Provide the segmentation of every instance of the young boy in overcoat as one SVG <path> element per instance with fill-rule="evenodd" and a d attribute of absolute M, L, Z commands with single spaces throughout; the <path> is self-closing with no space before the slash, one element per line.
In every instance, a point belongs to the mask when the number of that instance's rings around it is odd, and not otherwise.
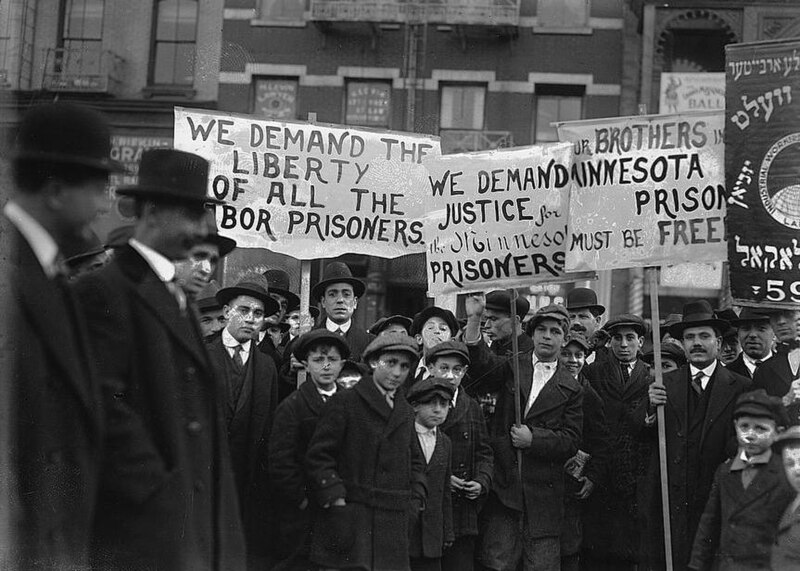
<path fill-rule="evenodd" d="M 351 390 L 337 391 L 322 414 L 306 455 L 306 467 L 313 486 L 315 500 L 321 508 L 314 524 L 310 559 L 323 568 L 401 571 L 409 569 L 408 527 L 410 519 L 418 517 L 426 497 L 425 460 L 420 452 L 415 431 L 413 410 L 399 388 L 406 379 L 417 357 L 417 342 L 410 337 L 398 333 L 375 338 L 365 349 L 363 355 L 371 370 Z"/>
<path fill-rule="evenodd" d="M 454 539 L 450 484 L 451 468 L 451 440 L 438 428 L 447 417 L 455 389 L 446 381 L 430 377 L 412 385 L 407 397 L 415 412 L 415 429 L 420 450 L 426 461 L 426 481 L 428 493 L 425 510 L 412 520 L 410 527 L 410 562 L 412 571 L 440 571 L 443 549 L 451 546 Z"/>
<path fill-rule="evenodd" d="M 771 569 L 775 570 L 800 568 L 800 426 L 791 426 L 777 437 L 773 447 L 774 452 L 782 457 L 783 468 L 788 481 L 793 490 L 793 498 L 782 514 L 777 527 L 775 540 L 771 552 Z"/>
<path fill-rule="evenodd" d="M 785 476 L 780 455 L 773 453 L 771 446 L 777 434 L 777 426 L 784 423 L 785 414 L 779 397 L 770 396 L 762 389 L 743 394 L 738 399 L 734 413 L 734 422 L 739 449 L 735 457 L 721 464 L 716 472 L 710 494 L 695 537 L 689 568 L 698 571 L 716 569 L 722 571 L 741 571 L 769 569 L 771 549 L 775 539 L 775 533 L 782 514 L 795 495 Z"/>

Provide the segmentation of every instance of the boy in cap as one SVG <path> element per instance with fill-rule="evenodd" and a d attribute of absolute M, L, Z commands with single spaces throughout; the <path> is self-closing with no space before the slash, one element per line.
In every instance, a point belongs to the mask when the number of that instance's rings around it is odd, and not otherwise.
<path fill-rule="evenodd" d="M 584 507 L 584 536 L 583 559 L 591 569 L 631 569 L 638 560 L 637 481 L 644 468 L 649 450 L 648 441 L 638 437 L 639 430 L 631 421 L 632 414 L 643 403 L 647 403 L 647 393 L 650 382 L 649 368 L 638 357 L 644 343 L 645 323 L 641 317 L 631 314 L 620 314 L 609 320 L 603 328 L 609 337 L 609 351 L 605 358 L 587 366 L 584 370 L 590 383 L 604 403 L 605 420 L 608 428 L 608 485 L 596 491 Z"/>
<path fill-rule="evenodd" d="M 278 558 L 282 560 L 281 569 L 288 570 L 293 569 L 300 570 L 312 568 L 309 558 L 312 517 L 315 506 L 311 501 L 311 483 L 304 465 L 304 459 L 321 414 L 330 398 L 337 392 L 337 378 L 349 354 L 349 347 L 341 336 L 323 329 L 311 331 L 299 337 L 294 349 L 294 356 L 306 367 L 307 381 L 280 403 L 275 412 L 273 429 L 269 442 L 269 458 L 268 463 L 271 489 L 275 499 L 275 508 L 278 519 Z"/>
<path fill-rule="evenodd" d="M 414 423 L 419 451 L 425 457 L 427 494 L 426 506 L 417 519 L 412 519 L 410 529 L 410 566 L 412 571 L 441 571 L 441 558 L 444 550 L 452 545 L 454 538 L 450 483 L 451 475 L 451 444 L 449 438 L 438 428 L 447 418 L 455 388 L 447 380 L 430 377 L 411 386 L 407 397 L 416 414 Z"/>
<path fill-rule="evenodd" d="M 429 351 L 425 358 L 430 378 L 448 382 L 454 389 L 451 409 L 440 429 L 450 438 L 452 446 L 452 474 L 450 480 L 452 499 L 454 542 L 444 553 L 442 560 L 442 569 L 446 571 L 471 571 L 474 565 L 475 545 L 478 534 L 478 516 L 491 488 L 493 468 L 493 452 L 489 442 L 485 419 L 477 402 L 460 387 L 466 374 L 470 361 L 467 347 L 460 341 L 450 340 L 438 344 Z"/>
<path fill-rule="evenodd" d="M 365 348 L 363 356 L 371 371 L 351 389 L 337 392 L 321 415 L 306 457 L 306 468 L 311 481 L 315 500 L 321 508 L 314 522 L 310 559 L 321 567 L 392 571 L 409 569 L 408 527 L 411 518 L 417 518 L 425 500 L 425 459 L 419 451 L 414 428 L 413 410 L 398 388 L 403 384 L 417 358 L 417 342 L 409 336 L 396 334 L 378 337 Z"/>
<path fill-rule="evenodd" d="M 413 323 L 411 319 L 405 316 L 399 315 L 391 315 L 393 316 L 384 317 L 375 322 L 369 329 L 369 333 L 376 336 L 384 334 L 395 333 L 399 333 L 410 334 L 411 328 Z"/>
<path fill-rule="evenodd" d="M 497 409 L 490 425 L 490 435 L 495 461 L 492 488 L 484 513 L 485 525 L 480 560 L 485 567 L 497 570 L 514 570 L 522 560 L 524 570 L 560 568 L 560 537 L 563 520 L 565 479 L 562 471 L 551 469 L 555 462 L 560 466 L 576 453 L 581 440 L 583 419 L 583 390 L 569 372 L 557 365 L 570 318 L 564 306 L 550 305 L 539 310 L 533 317 L 533 350 L 519 353 L 520 391 L 517 395 L 511 362 L 492 354 L 480 337 L 481 300 L 471 297 L 466 300 L 468 321 L 464 336 L 470 351 L 471 375 L 491 390 L 499 390 Z M 517 426 L 515 418 L 515 399 L 519 399 L 522 423 Z M 522 465 L 517 464 L 517 450 L 521 451 Z"/>
<path fill-rule="evenodd" d="M 793 498 L 782 514 L 777 527 L 775 540 L 772 547 L 770 561 L 772 570 L 791 569 L 796 569 L 800 567 L 800 426 L 791 426 L 777 437 L 773 446 L 773 451 L 781 456 L 785 475 L 793 491 Z"/>
<path fill-rule="evenodd" d="M 412 384 L 428 377 L 429 373 L 425 363 L 425 357 L 429 351 L 439 343 L 450 340 L 455 337 L 459 330 L 459 326 L 454 314 L 446 309 L 434 306 L 430 306 L 416 314 L 410 328 L 409 334 L 415 338 L 422 352 L 422 356 L 413 375 L 408 381 Z"/>
<path fill-rule="evenodd" d="M 715 569 L 748 570 L 769 569 L 771 551 L 780 517 L 795 495 L 784 474 L 782 457 L 771 449 L 779 426 L 785 423 L 785 415 L 779 398 L 768 396 L 763 389 L 743 394 L 738 398 L 733 419 L 739 448 L 736 456 L 720 465 L 716 472 L 710 494 L 695 537 L 689 568 L 698 571 Z"/>
<path fill-rule="evenodd" d="M 661 342 L 661 367 L 662 373 L 667 373 L 678 369 L 682 366 L 686 364 L 686 356 L 683 348 L 676 340 L 671 339 Z M 642 357 L 642 361 L 650 367 L 650 372 L 651 378 L 655 378 L 654 361 L 655 358 L 653 350 L 646 352 Z"/>

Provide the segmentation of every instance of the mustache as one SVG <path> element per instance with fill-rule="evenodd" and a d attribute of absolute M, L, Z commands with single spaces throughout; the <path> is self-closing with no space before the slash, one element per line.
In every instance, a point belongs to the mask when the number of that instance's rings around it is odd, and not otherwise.
<path fill-rule="evenodd" d="M 571 324 L 570 331 L 582 332 L 586 332 L 587 331 L 586 327 L 581 324 L 577 323 L 576 323 L 572 325 Z"/>

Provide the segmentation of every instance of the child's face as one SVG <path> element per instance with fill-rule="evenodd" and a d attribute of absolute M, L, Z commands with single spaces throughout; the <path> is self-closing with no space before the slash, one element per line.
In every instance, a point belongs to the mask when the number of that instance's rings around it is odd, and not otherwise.
<path fill-rule="evenodd" d="M 321 387 L 326 390 L 331 388 L 336 380 L 344 364 L 341 354 L 338 348 L 333 346 L 318 346 L 308 352 L 307 359 L 303 362 L 311 379 L 316 385 Z"/>
<path fill-rule="evenodd" d="M 561 351 L 559 359 L 561 365 L 565 367 L 573 376 L 577 378 L 581 371 L 585 363 L 586 356 L 583 347 L 575 343 L 568 343 Z"/>
<path fill-rule="evenodd" d="M 782 452 L 783 463 L 787 479 L 796 492 L 800 493 L 800 444 L 794 444 L 792 445 L 787 445 Z"/>
<path fill-rule="evenodd" d="M 551 361 L 556 360 L 564 344 L 564 330 L 561 323 L 557 320 L 545 318 L 538 322 L 533 331 L 534 351 L 538 359 L 545 361 Z"/>
<path fill-rule="evenodd" d="M 435 396 L 431 401 L 424 403 L 418 403 L 414 404 L 415 415 L 417 423 L 429 429 L 438 426 L 443 423 L 447 416 L 450 405 L 450 401 L 446 400 L 439 396 Z"/>
<path fill-rule="evenodd" d="M 407 353 L 399 351 L 387 351 L 370 360 L 370 366 L 372 370 L 373 380 L 386 391 L 393 391 L 403 384 L 408 376 L 411 366 L 411 357 Z"/>
<path fill-rule="evenodd" d="M 432 362 L 427 365 L 428 371 L 434 378 L 444 380 L 448 382 L 455 388 L 459 387 L 467 369 L 467 365 L 463 363 L 463 359 L 455 355 L 451 356 L 446 355 L 437 358 Z"/>
<path fill-rule="evenodd" d="M 752 456 L 762 453 L 768 449 L 774 441 L 776 434 L 776 423 L 772 418 L 743 415 L 734 420 L 738 444 L 745 452 L 748 456 Z"/>

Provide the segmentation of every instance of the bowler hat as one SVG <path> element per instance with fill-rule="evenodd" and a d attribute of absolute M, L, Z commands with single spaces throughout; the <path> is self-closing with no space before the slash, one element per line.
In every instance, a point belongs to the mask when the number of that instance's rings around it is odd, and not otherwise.
<path fill-rule="evenodd" d="M 111 146 L 111 134 L 109 126 L 103 115 L 89 108 L 67 103 L 58 102 L 40 105 L 27 112 L 21 121 L 16 139 L 16 148 L 13 157 L 14 161 L 33 161 L 77 165 L 108 172 L 123 172 L 127 169 L 123 164 L 110 158 Z"/>
<path fill-rule="evenodd" d="M 446 323 L 450 329 L 453 336 L 457 334 L 459 330 L 459 325 L 457 320 L 452 312 L 443 308 L 435 306 L 429 306 L 416 314 L 413 320 L 409 334 L 414 335 L 420 334 L 426 322 L 433 317 L 438 317 Z"/>
<path fill-rule="evenodd" d="M 744 307 L 740 315 L 734 319 L 730 319 L 728 323 L 737 328 L 749 323 L 770 323 L 770 318 L 768 314 L 760 312 L 754 308 L 748 307 Z"/>
<path fill-rule="evenodd" d="M 210 281 L 197 295 L 197 306 L 201 313 L 215 310 L 222 309 L 223 305 L 217 300 L 216 295 L 220 289 L 215 281 Z"/>
<path fill-rule="evenodd" d="M 498 311 L 510 315 L 511 311 L 511 293 L 507 290 L 496 290 L 486 294 L 485 301 L 485 307 L 494 311 Z M 514 303 L 516 315 L 522 320 L 527 316 L 530 308 L 530 303 L 524 296 L 517 296 Z"/>
<path fill-rule="evenodd" d="M 446 356 L 460 356 L 467 365 L 471 362 L 467 347 L 463 342 L 455 340 L 449 340 L 438 344 L 429 350 L 425 357 L 426 364 L 428 363 L 432 363 L 436 358 Z"/>
<path fill-rule="evenodd" d="M 741 416 L 747 415 L 751 416 L 772 418 L 777 423 L 781 425 L 785 425 L 787 420 L 781 398 L 779 397 L 768 395 L 764 389 L 759 389 L 742 394 L 738 398 L 734 409 L 733 418 L 735 419 Z"/>
<path fill-rule="evenodd" d="M 203 204 L 203 203 L 222 204 L 223 201 L 207 196 L 209 165 L 208 161 L 197 154 L 166 148 L 145 149 L 140 162 L 137 185 L 119 187 L 115 192 L 120 195 L 156 201 L 161 200 Z"/>
<path fill-rule="evenodd" d="M 225 305 L 238 296 L 247 296 L 255 298 L 263 302 L 265 315 L 269 316 L 275 313 L 279 310 L 279 305 L 277 301 L 269 295 L 268 290 L 259 284 L 248 281 L 241 281 L 234 286 L 224 288 L 219 290 L 216 295 L 216 298 L 220 304 Z"/>
<path fill-rule="evenodd" d="M 362 352 L 362 360 L 366 362 L 371 358 L 376 357 L 385 352 L 404 352 L 416 359 L 419 357 L 418 346 L 415 340 L 410 336 L 400 333 L 391 333 L 386 335 L 376 337 Z"/>
<path fill-rule="evenodd" d="M 605 312 L 605 307 L 598 303 L 596 292 L 588 288 L 575 288 L 567 293 L 565 305 L 568 311 L 587 308 L 593 311 L 599 316 Z"/>
<path fill-rule="evenodd" d="M 731 320 L 737 319 L 738 317 L 735 311 L 730 308 L 715 311 L 715 317 L 722 320 L 726 321 L 727 325 L 722 334 L 723 339 L 737 338 L 737 328 L 731 324 Z"/>
<path fill-rule="evenodd" d="M 65 263 L 70 266 L 76 266 L 87 258 L 103 253 L 106 249 L 104 245 L 94 231 L 90 231 L 89 236 L 83 237 L 75 242 L 69 242 L 64 249 L 63 254 L 65 258 Z"/>
<path fill-rule="evenodd" d="M 326 288 L 335 283 L 346 283 L 352 286 L 355 297 L 361 297 L 364 293 L 366 288 L 364 283 L 353 276 L 349 267 L 344 262 L 331 262 L 324 268 L 322 279 L 311 289 L 311 299 L 318 300 L 324 296 Z"/>
<path fill-rule="evenodd" d="M 203 240 L 204 243 L 212 244 L 217 246 L 219 251 L 219 257 L 221 258 L 226 256 L 237 247 L 237 242 L 233 239 L 219 234 L 214 211 L 209 209 L 207 213 L 207 228 L 208 232 L 206 236 Z"/>
<path fill-rule="evenodd" d="M 269 285 L 269 290 L 271 294 L 279 294 L 286 298 L 288 303 L 287 312 L 296 309 L 300 307 L 300 300 L 299 296 L 289 290 L 290 284 L 290 276 L 285 270 L 278 268 L 271 268 L 262 273 L 267 280 Z"/>
<path fill-rule="evenodd" d="M 447 401 L 451 401 L 454 395 L 455 387 L 446 380 L 433 377 L 429 377 L 415 383 L 409 390 L 407 394 L 407 399 L 409 403 L 423 403 L 430 402 L 434 397 L 438 396 Z"/>
<path fill-rule="evenodd" d="M 708 301 L 704 300 L 699 300 L 686 303 L 683 308 L 682 317 L 681 321 L 669 327 L 668 331 L 672 337 L 680 339 L 684 330 L 688 328 L 695 327 L 709 326 L 716 330 L 720 336 L 724 333 L 728 326 L 728 322 L 720 319 L 716 318 L 712 308 Z"/>
<path fill-rule="evenodd" d="M 338 334 L 331 332 L 323 328 L 313 330 L 300 336 L 297 340 L 294 347 L 293 352 L 294 357 L 299 361 L 304 361 L 307 357 L 308 353 L 313 346 L 326 345 L 332 345 L 339 349 L 342 359 L 348 359 L 350 355 L 350 348 L 345 338 Z"/>
<path fill-rule="evenodd" d="M 686 355 L 682 346 L 677 342 L 670 340 L 661 343 L 661 353 L 664 358 L 668 358 L 675 361 L 679 367 L 686 363 Z M 651 350 L 643 354 L 642 360 L 649 364 L 654 364 L 654 351 Z"/>
<path fill-rule="evenodd" d="M 378 335 L 390 325 L 395 324 L 401 325 L 409 333 L 413 323 L 411 319 L 402 315 L 393 315 L 391 316 L 383 317 L 377 321 L 369 328 L 369 332 L 373 335 Z"/>
<path fill-rule="evenodd" d="M 539 309 L 529 321 L 527 327 L 532 331 L 535 329 L 538 323 L 546 319 L 554 320 L 560 323 L 564 328 L 564 332 L 566 333 L 569 320 L 569 315 L 567 310 L 564 306 L 557 304 L 550 304 Z"/>
<path fill-rule="evenodd" d="M 790 426 L 784 431 L 777 436 L 772 446 L 775 451 L 779 452 L 788 445 L 800 446 L 800 426 L 794 425 L 795 426 Z"/>
<path fill-rule="evenodd" d="M 610 334 L 616 329 L 622 327 L 631 327 L 641 336 L 646 335 L 646 326 L 644 321 L 640 316 L 632 314 L 620 314 L 610 319 L 603 327 L 604 330 Z"/>
<path fill-rule="evenodd" d="M 109 249 L 113 249 L 122 247 L 128 244 L 129 240 L 133 237 L 134 231 L 134 225 L 125 225 L 112 229 L 107 235 L 105 247 Z"/>

